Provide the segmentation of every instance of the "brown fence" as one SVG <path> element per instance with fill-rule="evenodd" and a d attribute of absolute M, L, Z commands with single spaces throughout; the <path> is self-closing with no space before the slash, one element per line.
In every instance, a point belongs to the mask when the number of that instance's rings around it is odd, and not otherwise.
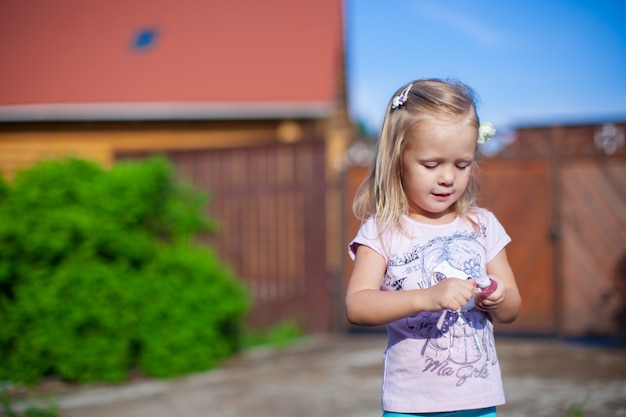
<path fill-rule="evenodd" d="M 595 146 L 594 138 L 601 126 L 585 126 L 551 127 L 518 130 L 515 142 L 495 158 L 484 158 L 481 164 L 481 205 L 494 212 L 512 238 L 507 253 L 522 294 L 523 306 L 520 317 L 514 324 L 498 326 L 498 331 L 505 333 L 556 335 L 565 336 L 617 335 L 621 325 L 614 318 L 626 309 L 626 294 L 618 289 L 626 287 L 626 279 L 616 267 L 626 255 L 626 149 L 622 146 L 609 156 Z M 353 167 L 346 174 L 345 212 L 347 217 L 345 241 L 350 241 L 358 227 L 349 210 L 354 191 L 367 172 L 363 167 Z M 352 262 L 346 259 L 345 284 Z"/>
<path fill-rule="evenodd" d="M 618 275 L 617 264 L 626 254 L 626 149 L 622 146 L 609 153 L 595 145 L 602 128 L 598 125 L 560 126 L 518 130 L 516 142 L 496 159 L 485 163 L 485 196 L 514 238 L 510 251 L 525 305 L 519 321 L 508 329 L 577 337 L 581 336 L 616 335 L 624 324 L 616 321 L 616 316 L 626 308 L 626 300 L 618 290 L 626 278 Z M 518 183 L 508 188 L 499 177 L 516 166 Z M 526 198 L 514 204 L 498 202 L 509 198 L 518 199 L 529 192 L 530 187 L 536 189 L 536 199 Z M 539 164 L 540 172 L 529 169 Z M 617 127 L 623 131 L 626 125 L 622 124 Z"/>
<path fill-rule="evenodd" d="M 220 223 L 219 233 L 206 242 L 216 248 L 221 257 L 232 266 L 238 275 L 249 287 L 255 304 L 247 320 L 250 326 L 265 328 L 286 320 L 294 320 L 311 332 L 330 331 L 332 314 L 325 254 L 325 150 L 323 141 L 308 141 L 289 145 L 273 145 L 228 149 L 168 152 L 167 157 L 174 163 L 181 178 L 191 182 L 197 187 L 210 193 L 212 201 L 209 207 L 209 215 Z"/>
<path fill-rule="evenodd" d="M 517 282 L 522 294 L 523 303 L 521 315 L 513 325 L 502 326 L 502 331 L 529 333 L 550 334 L 556 331 L 558 311 L 558 303 L 555 303 L 557 285 L 554 275 L 554 235 L 551 211 L 551 188 L 549 163 L 541 159 L 517 160 L 494 159 L 482 163 L 480 179 L 481 184 L 480 205 L 493 211 L 512 238 L 512 242 L 506 248 L 509 261 L 515 273 Z"/>

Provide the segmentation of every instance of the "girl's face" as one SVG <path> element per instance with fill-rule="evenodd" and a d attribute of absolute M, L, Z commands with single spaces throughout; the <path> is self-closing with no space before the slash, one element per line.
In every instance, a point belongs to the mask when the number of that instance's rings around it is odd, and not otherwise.
<path fill-rule="evenodd" d="M 407 132 L 405 149 L 402 158 L 402 183 L 409 205 L 409 214 L 412 219 L 428 223 L 447 223 L 456 217 L 454 204 L 462 195 L 467 188 L 477 145 L 477 128 L 471 123 L 469 118 L 461 118 L 453 121 L 428 118 L 418 122 Z"/>

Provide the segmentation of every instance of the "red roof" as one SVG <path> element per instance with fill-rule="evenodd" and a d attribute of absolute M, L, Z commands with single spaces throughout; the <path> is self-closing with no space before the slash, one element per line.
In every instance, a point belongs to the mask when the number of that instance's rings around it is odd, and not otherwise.
<path fill-rule="evenodd" d="M 107 118 L 163 118 L 180 117 L 203 118 L 251 116 L 267 117 L 285 112 L 313 116 L 328 112 L 336 101 L 340 66 L 343 49 L 341 0 L 294 1 L 290 0 L 93 0 L 28 0 L 24 1 L 0 1 L 0 120 Z"/>

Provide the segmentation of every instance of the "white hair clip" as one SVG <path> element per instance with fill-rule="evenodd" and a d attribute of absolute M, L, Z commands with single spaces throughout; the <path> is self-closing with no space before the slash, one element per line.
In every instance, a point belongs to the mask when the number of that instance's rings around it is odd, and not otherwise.
<path fill-rule="evenodd" d="M 398 108 L 400 107 L 407 102 L 408 98 L 408 94 L 413 84 L 411 84 L 403 90 L 400 94 L 394 97 L 392 101 L 392 105 L 391 109 L 393 110 Z"/>
<path fill-rule="evenodd" d="M 488 122 L 483 122 L 482 124 L 481 122 L 478 130 L 478 134 L 477 141 L 479 144 L 483 144 L 487 142 L 489 139 L 495 135 L 496 131 L 492 123 Z"/>

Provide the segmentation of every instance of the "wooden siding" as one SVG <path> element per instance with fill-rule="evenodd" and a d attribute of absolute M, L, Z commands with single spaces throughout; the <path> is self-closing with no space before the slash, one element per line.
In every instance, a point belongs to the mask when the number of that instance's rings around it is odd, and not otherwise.
<path fill-rule="evenodd" d="M 275 143 L 280 137 L 282 122 L 273 120 L 265 121 L 231 122 L 218 121 L 212 122 L 133 122 L 47 123 L 34 124 L 24 123 L 0 124 L 0 172 L 6 179 L 11 179 L 17 171 L 43 159 L 71 156 L 93 160 L 107 167 L 114 162 L 116 153 L 181 150 L 191 150 L 255 146 L 268 143 Z M 290 121 L 304 135 L 319 131 L 318 121 Z"/>

